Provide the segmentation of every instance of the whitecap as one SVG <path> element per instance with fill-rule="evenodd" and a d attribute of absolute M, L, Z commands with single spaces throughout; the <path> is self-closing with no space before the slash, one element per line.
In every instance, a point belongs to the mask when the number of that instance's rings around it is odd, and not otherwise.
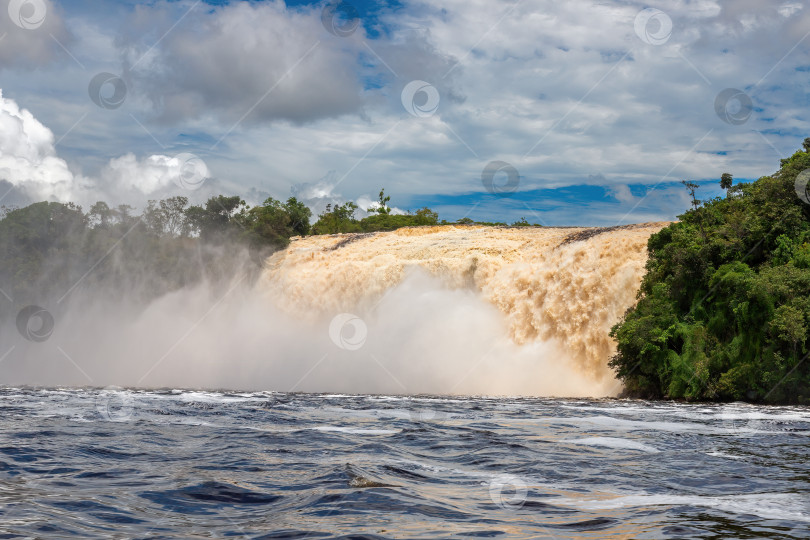
<path fill-rule="evenodd" d="M 660 451 L 653 447 L 637 441 L 627 439 L 611 437 L 586 437 L 588 438 L 560 440 L 561 443 L 566 443 L 593 446 L 599 446 L 611 448 L 635 450 L 651 453 L 657 453 Z"/>

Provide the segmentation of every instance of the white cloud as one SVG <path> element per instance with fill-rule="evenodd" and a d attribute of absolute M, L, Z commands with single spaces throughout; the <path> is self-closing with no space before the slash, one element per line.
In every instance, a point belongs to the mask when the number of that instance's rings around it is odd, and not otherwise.
<path fill-rule="evenodd" d="M 0 180 L 4 180 L 31 195 L 61 198 L 67 198 L 74 186 L 74 178 L 65 161 L 57 156 L 54 147 L 54 137 L 52 132 L 35 118 L 30 111 L 21 108 L 12 100 L 4 98 L 0 89 Z"/>
<path fill-rule="evenodd" d="M 630 190 L 629 186 L 621 184 L 617 184 L 609 189 L 609 193 L 617 200 L 622 203 L 632 203 L 635 199 Z"/>
<path fill-rule="evenodd" d="M 168 188 L 178 187 L 183 188 L 181 179 L 184 173 L 190 173 L 195 175 L 194 181 L 191 187 L 195 189 L 212 175 L 203 160 L 198 160 L 200 170 L 183 170 L 188 166 L 184 156 L 151 155 L 139 161 L 134 154 L 130 153 L 120 157 L 112 159 L 102 172 L 100 180 L 110 186 L 114 193 L 127 192 L 135 192 L 145 195 L 152 195 L 163 192 Z"/>
<path fill-rule="evenodd" d="M 193 160 L 189 155 L 168 156 L 154 154 L 139 160 L 132 152 L 110 160 L 98 177 L 91 178 L 73 173 L 65 160 L 56 154 L 53 132 L 36 119 L 30 111 L 20 108 L 14 100 L 3 97 L 0 89 L 0 179 L 14 187 L 14 197 L 42 200 L 68 201 L 86 205 L 106 197 L 113 202 L 141 205 L 148 199 L 183 194 L 183 190 L 189 187 L 195 189 L 212 175 L 202 160 Z"/>

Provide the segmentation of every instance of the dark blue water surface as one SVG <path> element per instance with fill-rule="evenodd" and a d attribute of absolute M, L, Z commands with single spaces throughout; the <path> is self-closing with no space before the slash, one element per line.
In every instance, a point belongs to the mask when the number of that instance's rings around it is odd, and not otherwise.
<path fill-rule="evenodd" d="M 810 409 L 742 405 L 691 405 L 637 401 L 360 396 L 260 393 L 1 388 L 0 399 L 0 538 L 192 538 L 196 537 L 307 538 L 810 538 Z"/>

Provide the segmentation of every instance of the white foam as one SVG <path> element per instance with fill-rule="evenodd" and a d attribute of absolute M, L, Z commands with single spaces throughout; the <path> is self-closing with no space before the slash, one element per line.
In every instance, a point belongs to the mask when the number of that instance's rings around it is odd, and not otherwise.
<path fill-rule="evenodd" d="M 395 434 L 400 433 L 401 430 L 370 429 L 363 429 L 334 426 L 317 426 L 309 429 L 326 432 L 340 432 L 354 434 L 380 435 Z"/>
<path fill-rule="evenodd" d="M 653 447 L 637 441 L 627 439 L 611 437 L 586 437 L 588 438 L 560 440 L 561 443 L 566 443 L 593 446 L 599 446 L 611 448 L 635 450 L 651 453 L 657 453 L 660 451 Z"/>
<path fill-rule="evenodd" d="M 631 420 L 606 416 L 592 416 L 590 417 L 551 417 L 532 419 L 514 419 L 512 422 L 550 424 L 588 424 L 619 431 L 655 431 L 678 432 L 721 433 L 726 433 L 731 430 L 718 428 L 699 423 Z"/>
<path fill-rule="evenodd" d="M 783 493 L 734 495 L 721 497 L 693 495 L 669 495 L 647 494 L 620 496 L 610 499 L 554 499 L 555 503 L 587 510 L 605 510 L 632 507 L 655 506 L 694 506 L 718 509 L 735 515 L 754 515 L 768 519 L 780 519 L 810 522 L 810 506 L 805 498 L 795 494 Z"/>
<path fill-rule="evenodd" d="M 189 391 L 183 393 L 178 396 L 173 396 L 169 399 L 175 399 L 182 402 L 220 403 L 239 403 L 261 401 L 267 400 L 267 396 L 260 396 L 253 394 L 246 393 L 234 394 L 226 394 L 215 392 L 193 391 Z"/>
<path fill-rule="evenodd" d="M 707 455 L 715 457 L 719 457 L 728 459 L 741 460 L 744 458 L 740 456 L 736 456 L 719 451 L 710 451 L 705 453 Z"/>
<path fill-rule="evenodd" d="M 763 412 L 726 412 L 714 415 L 714 418 L 721 420 L 763 420 L 774 421 L 797 422 L 806 422 L 810 423 L 810 414 L 802 414 L 798 413 L 788 414 L 771 414 Z"/>

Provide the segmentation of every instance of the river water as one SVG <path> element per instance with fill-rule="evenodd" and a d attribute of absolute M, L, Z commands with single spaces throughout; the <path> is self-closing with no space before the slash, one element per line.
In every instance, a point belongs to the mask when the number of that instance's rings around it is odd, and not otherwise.
<path fill-rule="evenodd" d="M 376 396 L 52 388 L 0 388 L 0 537 L 165 538 L 217 537 L 280 538 L 810 538 L 810 408 L 658 403 L 640 401 Z"/>

